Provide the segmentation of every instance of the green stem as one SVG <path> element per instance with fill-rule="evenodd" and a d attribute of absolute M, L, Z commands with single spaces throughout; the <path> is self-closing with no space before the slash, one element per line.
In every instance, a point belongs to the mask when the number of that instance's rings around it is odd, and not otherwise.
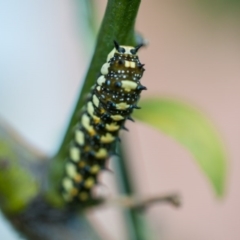
<path fill-rule="evenodd" d="M 146 223 L 143 214 L 137 209 L 127 209 L 129 210 L 125 210 L 125 212 L 126 226 L 128 230 L 128 236 L 130 240 L 143 240 L 148 238 L 146 238 L 147 230 Z M 118 147 L 119 151 L 119 159 L 115 162 L 116 167 L 116 171 L 118 174 L 118 185 L 119 183 L 121 193 L 129 196 L 134 195 L 134 187 L 132 183 L 133 183 L 127 162 L 127 159 L 124 152 L 122 147 L 120 146 Z"/>
<path fill-rule="evenodd" d="M 113 46 L 113 40 L 117 40 L 119 43 L 124 44 L 133 45 L 135 44 L 134 37 L 134 28 L 135 20 L 138 10 L 140 4 L 140 0 L 109 0 L 108 3 L 105 14 L 99 33 L 97 40 L 95 51 L 90 64 L 80 96 L 78 100 L 74 111 L 65 135 L 61 145 L 57 154 L 56 153 L 56 158 L 61 160 L 66 156 L 67 152 L 67 147 L 72 137 L 72 129 L 74 125 L 78 122 L 79 118 L 79 111 L 85 103 L 84 98 L 96 81 L 99 72 L 102 65 L 106 60 L 107 54 L 112 50 Z"/>

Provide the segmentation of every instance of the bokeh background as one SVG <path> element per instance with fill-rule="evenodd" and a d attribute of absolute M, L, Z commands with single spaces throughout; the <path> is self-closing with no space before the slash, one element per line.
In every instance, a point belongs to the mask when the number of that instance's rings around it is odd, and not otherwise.
<path fill-rule="evenodd" d="M 239 28 L 240 14 L 240 2 L 235 0 L 200 0 L 184 1 L 142 0 L 135 28 L 149 41 L 148 47 L 141 50 L 140 56 L 147 69 L 143 78 L 143 84 L 148 87 L 148 91 L 143 93 L 143 97 L 154 96 L 178 99 L 193 105 L 203 112 L 217 128 L 226 148 L 229 163 L 225 197 L 217 199 L 209 183 L 198 167 L 190 153 L 174 140 L 140 123 L 128 123 L 131 132 L 122 137 L 129 150 L 130 166 L 133 172 L 133 178 L 138 194 L 147 196 L 177 192 L 181 195 L 183 203 L 181 208 L 175 209 L 166 205 L 153 205 L 146 214 L 152 231 L 158 240 L 235 240 L 240 238 L 240 192 L 239 188 L 240 176 L 240 129 L 239 125 L 240 119 L 240 32 Z M 10 1 L 0 0 L 0 116 L 13 126 L 30 142 L 44 152 L 52 155 L 58 147 L 73 108 L 94 48 L 94 36 L 89 19 L 89 1 L 72 0 Z M 124 240 L 123 221 L 118 211 L 112 208 L 90 211 L 89 216 L 105 239 Z M 21 239 L 11 229 L 3 219 L 0 223 L 0 239 L 13 240 Z M 97 29 L 102 18 L 106 4 L 106 0 L 91 1 L 95 4 L 94 12 Z M 107 194 L 114 195 L 114 175 L 103 173 L 102 180 L 106 187 Z"/>

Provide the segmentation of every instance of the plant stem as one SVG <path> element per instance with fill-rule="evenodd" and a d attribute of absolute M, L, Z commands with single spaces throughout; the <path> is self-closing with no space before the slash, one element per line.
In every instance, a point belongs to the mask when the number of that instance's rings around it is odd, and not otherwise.
<path fill-rule="evenodd" d="M 142 214 L 139 210 L 140 209 L 132 208 L 124 211 L 125 215 L 126 222 L 126 226 L 128 230 L 128 236 L 130 240 L 142 240 L 146 239 L 147 228 L 145 223 L 146 223 L 144 218 Z M 123 150 L 122 147 L 118 146 L 119 152 L 119 158 L 116 162 L 116 171 L 118 174 L 118 185 L 119 183 L 121 193 L 129 196 L 134 195 L 134 189 L 132 180 L 130 176 L 131 176 L 129 169 L 127 165 L 127 159 Z"/>
<path fill-rule="evenodd" d="M 134 36 L 134 28 L 135 20 L 138 10 L 140 4 L 140 0 L 109 0 L 101 27 L 98 36 L 95 51 L 91 61 L 90 66 L 86 75 L 85 81 L 78 100 L 74 111 L 63 140 L 58 152 L 57 151 L 56 158 L 62 160 L 66 156 L 67 152 L 67 146 L 71 140 L 72 134 L 72 129 L 76 124 L 79 120 L 79 111 L 85 103 L 84 98 L 96 81 L 102 65 L 106 60 L 107 54 L 112 50 L 113 46 L 113 40 L 116 40 L 122 44 L 135 45 Z"/>

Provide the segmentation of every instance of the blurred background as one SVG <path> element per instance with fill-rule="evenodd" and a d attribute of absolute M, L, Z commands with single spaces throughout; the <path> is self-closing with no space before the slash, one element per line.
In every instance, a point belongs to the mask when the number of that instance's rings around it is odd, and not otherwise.
<path fill-rule="evenodd" d="M 229 165 L 226 192 L 223 199 L 217 199 L 209 183 L 188 151 L 171 138 L 156 131 L 141 123 L 127 123 L 131 131 L 122 137 L 129 151 L 130 166 L 133 170 L 133 178 L 138 194 L 146 196 L 175 192 L 180 193 L 183 203 L 179 210 L 166 205 L 154 205 L 146 213 L 152 230 L 158 240 L 235 240 L 240 238 L 240 192 L 239 188 L 240 176 L 240 129 L 239 125 L 240 119 L 240 32 L 239 28 L 240 14 L 240 0 L 201 0 L 183 1 L 142 0 L 135 28 L 149 41 L 149 46 L 140 52 L 141 61 L 146 64 L 146 70 L 142 82 L 149 90 L 143 93 L 143 98 L 150 96 L 167 97 L 185 101 L 201 110 L 214 124 L 223 140 L 228 155 Z M 0 116 L 11 125 L 31 143 L 47 154 L 54 154 L 62 138 L 80 89 L 94 48 L 94 29 L 98 29 L 106 4 L 107 0 L 89 1 L 72 0 L 66 1 L 52 0 L 32 1 L 28 0 L 18 1 L 0 1 Z M 116 209 L 106 208 L 89 212 L 89 216 L 105 239 L 124 240 L 123 220 Z M 10 228 L 3 219 L 0 223 L 1 239 L 12 240 L 21 239 Z M 114 174 L 103 174 L 102 180 L 106 187 L 107 194 L 114 195 Z M 94 19 L 97 24 L 93 26 L 88 14 L 94 14 Z M 93 12 L 90 12 L 90 3 L 94 4 Z"/>

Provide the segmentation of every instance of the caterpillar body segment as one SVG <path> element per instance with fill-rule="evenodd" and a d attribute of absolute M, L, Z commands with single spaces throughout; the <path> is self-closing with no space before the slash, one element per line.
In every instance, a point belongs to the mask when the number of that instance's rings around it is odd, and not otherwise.
<path fill-rule="evenodd" d="M 127 119 L 131 119 L 131 114 L 135 108 L 139 108 L 137 105 L 141 91 L 147 89 L 139 83 L 144 71 L 144 65 L 140 63 L 137 52 L 141 45 L 136 47 L 126 46 L 121 46 L 114 41 L 115 48 L 108 54 L 106 63 L 102 64 L 101 75 L 97 80 L 91 91 L 90 95 L 79 119 L 78 125 L 74 130 L 74 135 L 69 149 L 69 153 L 65 168 L 65 175 L 62 181 L 62 196 L 68 202 L 78 201 L 79 202 L 85 202 L 94 198 L 92 190 L 97 183 L 97 178 L 101 170 L 105 168 L 106 161 L 113 152 L 117 141 L 119 140 L 118 134 L 121 129 L 125 129 L 124 124 Z"/>

